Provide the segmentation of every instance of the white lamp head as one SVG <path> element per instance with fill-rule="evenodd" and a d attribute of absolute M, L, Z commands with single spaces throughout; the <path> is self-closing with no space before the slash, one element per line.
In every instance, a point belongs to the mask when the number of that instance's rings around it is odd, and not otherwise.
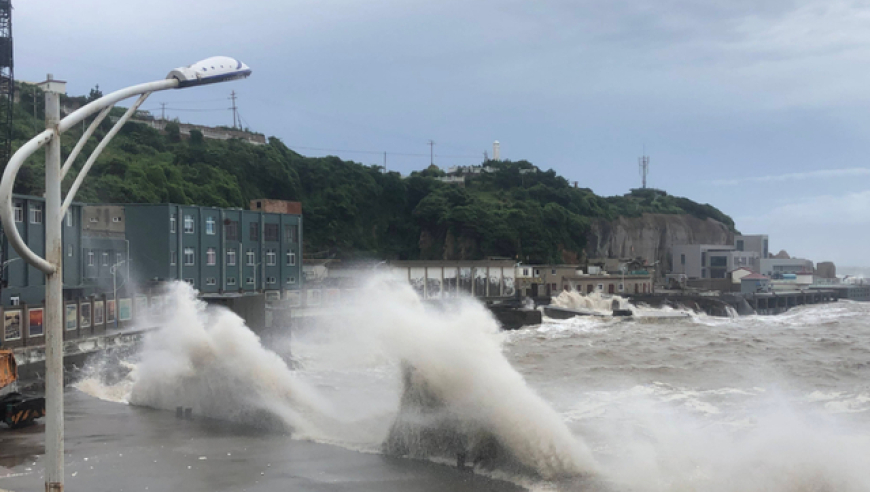
<path fill-rule="evenodd" d="M 202 85 L 249 77 L 252 71 L 248 66 L 238 60 L 230 57 L 220 56 L 215 56 L 195 63 L 186 67 L 180 67 L 173 70 L 167 75 L 167 79 L 176 78 L 179 82 L 178 88 L 187 87 L 197 85 Z"/>

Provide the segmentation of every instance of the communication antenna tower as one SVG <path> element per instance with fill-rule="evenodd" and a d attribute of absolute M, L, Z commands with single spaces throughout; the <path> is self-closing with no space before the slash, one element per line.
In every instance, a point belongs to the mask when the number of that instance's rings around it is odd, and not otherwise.
<path fill-rule="evenodd" d="M 642 178 L 642 187 L 644 190 L 647 186 L 647 177 L 649 170 L 649 157 L 645 153 L 645 148 L 644 150 L 643 156 L 638 159 L 639 163 L 639 171 Z"/>

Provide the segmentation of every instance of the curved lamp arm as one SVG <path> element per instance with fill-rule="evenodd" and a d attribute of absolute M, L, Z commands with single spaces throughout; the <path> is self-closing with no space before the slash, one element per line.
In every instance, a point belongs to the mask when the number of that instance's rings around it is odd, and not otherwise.
<path fill-rule="evenodd" d="M 57 128 L 45 130 L 19 148 L 6 165 L 0 185 L 0 220 L 9 242 L 21 258 L 47 275 L 56 272 L 56 267 L 32 251 L 21 236 L 15 223 L 12 202 L 14 182 L 19 170 L 30 156 L 54 138 L 96 112 L 110 108 L 120 101 L 132 96 L 179 87 L 179 79 L 172 78 L 133 86 L 110 93 L 80 108 L 60 121 Z M 75 181 L 80 183 L 87 171 L 84 167 Z M 64 202 L 71 202 L 76 190 L 71 190 Z M 100 143 L 104 147 L 107 140 Z"/>
<path fill-rule="evenodd" d="M 50 141 L 55 135 L 54 130 L 47 129 L 26 143 L 10 158 L 4 171 L 2 181 L 0 181 L 0 220 L 9 242 L 23 260 L 33 265 L 46 274 L 50 274 L 55 271 L 55 267 L 29 249 L 21 237 L 14 219 L 12 203 L 12 190 L 17 173 L 27 158 Z"/>
<path fill-rule="evenodd" d="M 57 127 L 47 129 L 23 145 L 10 159 L 5 168 L 0 186 L 0 220 L 9 242 L 22 259 L 35 266 L 47 276 L 56 272 L 57 267 L 33 252 L 22 238 L 15 224 L 12 197 L 15 178 L 21 167 L 32 154 L 49 142 L 93 114 L 101 112 L 84 133 L 61 168 L 61 180 L 68 173 L 85 143 L 116 103 L 127 98 L 139 95 L 139 99 L 105 136 L 81 169 L 63 202 L 59 216 L 63 217 L 88 171 L 107 144 L 150 94 L 156 91 L 210 84 L 243 78 L 251 75 L 251 69 L 239 60 L 218 55 L 171 71 L 165 79 L 131 86 L 108 94 L 80 108 L 58 122 Z"/>

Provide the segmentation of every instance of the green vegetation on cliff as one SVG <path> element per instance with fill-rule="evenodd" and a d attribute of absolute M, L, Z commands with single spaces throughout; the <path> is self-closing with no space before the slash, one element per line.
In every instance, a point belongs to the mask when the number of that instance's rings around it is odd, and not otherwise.
<path fill-rule="evenodd" d="M 599 197 L 587 188 L 576 188 L 553 171 L 539 171 L 527 161 L 486 162 L 493 170 L 467 179 L 464 187 L 439 181 L 440 169 L 426 169 L 405 178 L 394 172 L 384 173 L 379 166 L 369 166 L 332 157 L 312 158 L 295 153 L 273 136 L 267 145 L 257 146 L 236 140 L 224 141 L 206 140 L 196 131 L 189 139 L 180 137 L 177 125 L 168 125 L 165 134 L 143 124 L 127 123 L 97 161 L 76 198 L 81 202 L 148 203 L 168 202 L 224 207 L 246 207 L 252 198 L 270 198 L 302 201 L 305 218 L 306 253 L 332 256 L 413 259 L 477 259 L 489 256 L 516 258 L 532 262 L 573 262 L 583 253 L 590 220 L 646 213 L 687 214 L 719 220 L 733 230 L 733 221 L 714 207 L 648 190 L 636 190 L 627 196 Z M 17 147 L 34 135 L 43 122 L 33 116 L 33 90 L 25 86 L 16 110 L 13 147 Z M 43 169 L 41 151 L 21 173 L 15 192 L 41 195 Z M 83 151 L 76 167 L 80 166 L 111 125 L 108 117 Z M 63 136 L 64 156 L 74 147 L 82 128 Z M 37 94 L 37 115 L 42 116 L 41 95 Z M 64 184 L 68 187 L 76 174 L 71 172 Z"/>

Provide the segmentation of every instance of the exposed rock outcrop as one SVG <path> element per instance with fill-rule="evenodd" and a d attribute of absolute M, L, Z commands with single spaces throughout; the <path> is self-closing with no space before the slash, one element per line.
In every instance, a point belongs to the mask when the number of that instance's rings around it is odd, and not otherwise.
<path fill-rule="evenodd" d="M 734 235 L 725 224 L 712 219 L 703 220 L 690 215 L 652 214 L 645 214 L 640 217 L 620 217 L 613 221 L 598 220 L 592 223 L 589 232 L 586 253 L 589 258 L 606 257 L 634 258 L 640 256 L 651 262 L 659 262 L 658 273 L 672 270 L 670 254 L 672 246 L 683 244 L 714 244 L 733 245 Z"/>

